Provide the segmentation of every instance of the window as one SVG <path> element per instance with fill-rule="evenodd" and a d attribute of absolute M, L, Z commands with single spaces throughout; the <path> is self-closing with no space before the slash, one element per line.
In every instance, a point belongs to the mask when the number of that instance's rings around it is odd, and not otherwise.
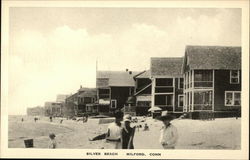
<path fill-rule="evenodd" d="M 212 98 L 213 94 L 211 90 L 209 91 L 200 91 L 194 92 L 194 103 L 193 101 L 194 105 L 194 110 L 212 110 L 212 102 L 213 104 Z"/>
<path fill-rule="evenodd" d="M 194 81 L 213 81 L 213 77 L 212 72 L 211 70 L 195 70 L 194 73 L 195 71 L 194 77 Z"/>
<path fill-rule="evenodd" d="M 184 98 L 183 95 L 178 95 L 178 107 L 183 107 L 184 102 Z"/>
<path fill-rule="evenodd" d="M 99 89 L 99 98 L 102 98 L 100 99 L 105 98 L 109 98 L 110 96 L 110 89 Z"/>
<path fill-rule="evenodd" d="M 156 80 L 156 86 L 173 86 L 173 78 L 159 78 L 157 79 Z"/>
<path fill-rule="evenodd" d="M 239 91 L 225 91 L 225 106 L 237 106 L 241 105 L 241 92 Z"/>
<path fill-rule="evenodd" d="M 133 95 L 134 93 L 133 94 L 134 88 L 130 87 L 129 90 L 129 95 Z"/>
<path fill-rule="evenodd" d="M 184 79 L 183 78 L 179 78 L 178 80 L 179 84 L 178 82 L 178 87 L 179 89 L 183 89 L 183 85 Z"/>
<path fill-rule="evenodd" d="M 238 84 L 239 82 L 239 70 L 231 70 L 230 73 L 230 83 L 233 84 Z"/>
<path fill-rule="evenodd" d="M 157 78 L 156 80 L 155 93 L 166 93 L 173 92 L 173 78 Z"/>
<path fill-rule="evenodd" d="M 115 100 L 111 100 L 111 108 L 116 108 L 117 106 L 117 101 Z"/>
<path fill-rule="evenodd" d="M 173 104 L 173 95 L 155 95 L 155 105 L 163 105 L 172 106 Z"/>
<path fill-rule="evenodd" d="M 194 73 L 194 87 L 212 87 L 213 85 L 213 71 L 211 70 L 195 70 Z"/>
<path fill-rule="evenodd" d="M 84 103 L 92 103 L 92 98 L 90 97 L 84 97 Z"/>

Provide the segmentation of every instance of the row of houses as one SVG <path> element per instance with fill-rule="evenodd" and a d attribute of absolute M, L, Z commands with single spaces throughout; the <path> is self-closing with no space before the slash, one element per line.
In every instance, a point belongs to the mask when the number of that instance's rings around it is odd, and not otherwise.
<path fill-rule="evenodd" d="M 96 78 L 96 88 L 85 88 L 81 87 L 77 92 L 69 96 L 65 97 L 65 101 L 61 102 L 61 109 L 56 110 L 57 107 L 53 107 L 58 115 L 67 116 L 79 116 L 85 114 L 102 114 L 110 115 L 116 110 L 121 110 L 138 115 L 147 115 L 150 107 L 159 107 L 163 110 L 167 110 L 169 113 L 178 114 L 188 113 L 192 116 L 200 112 L 211 112 L 215 113 L 219 116 L 226 115 L 232 115 L 241 110 L 241 47 L 215 46 L 186 46 L 185 52 L 183 57 L 151 57 L 149 69 L 144 71 L 130 71 L 127 69 L 124 71 L 97 71 Z"/>
<path fill-rule="evenodd" d="M 100 71 L 97 72 L 97 105 L 100 112 L 111 112 L 115 109 L 121 109 L 125 106 L 134 105 L 135 109 L 137 115 L 144 115 L 148 113 L 148 109 L 155 106 L 159 107 L 163 110 L 167 110 L 171 113 L 179 114 L 186 113 L 196 114 L 204 111 L 213 112 L 220 116 L 232 115 L 241 111 L 241 47 L 213 46 L 187 46 L 183 57 L 163 57 L 151 58 L 150 65 L 150 69 L 142 72 L 132 72 Z M 134 100 L 134 102 L 127 102 L 130 100 Z"/>

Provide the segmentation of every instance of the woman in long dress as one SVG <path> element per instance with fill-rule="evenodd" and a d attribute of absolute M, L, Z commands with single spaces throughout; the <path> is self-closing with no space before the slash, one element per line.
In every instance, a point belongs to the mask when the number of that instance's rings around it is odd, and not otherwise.
<path fill-rule="evenodd" d="M 124 125 L 122 129 L 121 136 L 122 149 L 134 149 L 133 141 L 135 132 L 135 127 L 132 128 L 130 125 L 132 118 L 130 115 L 126 115 L 123 117 Z"/>

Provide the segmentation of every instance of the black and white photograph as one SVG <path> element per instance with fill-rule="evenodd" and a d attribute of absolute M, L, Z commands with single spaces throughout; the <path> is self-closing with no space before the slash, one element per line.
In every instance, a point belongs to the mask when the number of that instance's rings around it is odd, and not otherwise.
<path fill-rule="evenodd" d="M 142 3 L 138 5 L 121 5 L 117 2 L 114 6 L 104 2 L 92 5 L 86 5 L 84 1 L 78 5 L 40 5 L 20 4 L 7 7 L 7 26 L 1 37 L 5 36 L 2 46 L 1 75 L 1 124 L 5 129 L 1 128 L 1 150 L 4 156 L 12 150 L 19 149 L 27 153 L 38 150 L 40 154 L 48 151 L 50 155 L 58 151 L 77 150 L 83 151 L 81 157 L 94 158 L 99 155 L 103 158 L 119 158 L 119 156 L 127 158 L 156 158 L 164 159 L 165 152 L 192 152 L 215 151 L 229 153 L 245 153 L 237 156 L 247 158 L 248 136 L 249 90 L 249 47 L 245 45 L 245 34 L 249 35 L 244 26 L 246 6 L 249 2 L 236 5 L 212 7 L 206 6 L 168 7 L 167 3 L 161 6 L 157 2 L 146 5 Z M 206 158 L 216 158 L 212 154 L 208 154 Z"/>

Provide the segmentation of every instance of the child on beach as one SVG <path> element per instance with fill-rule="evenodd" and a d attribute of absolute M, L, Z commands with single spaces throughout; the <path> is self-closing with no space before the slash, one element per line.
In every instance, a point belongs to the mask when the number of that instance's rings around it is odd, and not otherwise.
<path fill-rule="evenodd" d="M 48 148 L 53 149 L 55 149 L 57 147 L 57 143 L 55 139 L 55 137 L 56 137 L 54 133 L 50 133 L 52 134 L 49 134 L 50 141 L 49 142 Z"/>
<path fill-rule="evenodd" d="M 162 121 L 164 125 L 161 130 L 160 139 L 161 140 L 159 140 L 164 149 L 175 149 L 175 146 L 177 142 L 178 138 L 178 133 L 176 127 L 169 122 L 174 119 L 173 118 L 171 115 L 167 115 L 167 112 L 162 112 L 162 116 L 158 117 L 157 118 L 157 119 Z"/>
<path fill-rule="evenodd" d="M 149 129 L 149 125 L 148 127 L 147 123 L 145 123 L 144 128 L 143 130 L 146 131 L 150 130 Z"/>
<path fill-rule="evenodd" d="M 135 131 L 135 127 L 132 128 L 130 125 L 132 118 L 130 115 L 126 115 L 123 117 L 124 125 L 122 129 L 121 141 L 122 143 L 122 149 L 134 149 L 133 140 Z"/>

